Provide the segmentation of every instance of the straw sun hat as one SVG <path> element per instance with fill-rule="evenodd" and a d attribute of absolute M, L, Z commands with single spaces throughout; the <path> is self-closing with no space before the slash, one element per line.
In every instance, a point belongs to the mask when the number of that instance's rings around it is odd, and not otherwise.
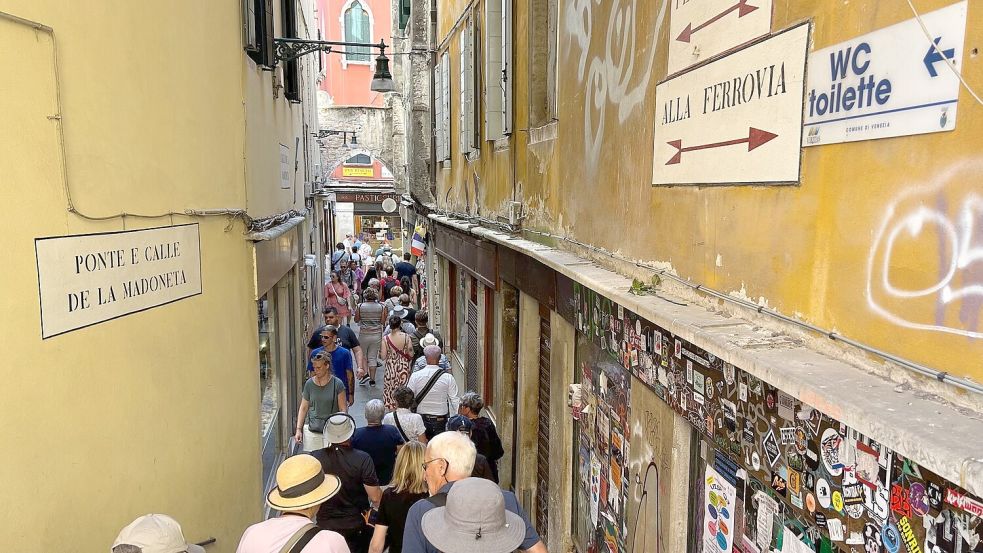
<path fill-rule="evenodd" d="M 274 509 L 281 511 L 291 511 L 305 509 L 323 503 L 332 497 L 340 490 L 341 484 L 340 479 L 336 476 L 324 473 L 321 463 L 311 455 L 305 454 L 300 454 L 286 459 L 277 469 L 276 476 L 277 486 L 268 494 L 267 504 Z"/>

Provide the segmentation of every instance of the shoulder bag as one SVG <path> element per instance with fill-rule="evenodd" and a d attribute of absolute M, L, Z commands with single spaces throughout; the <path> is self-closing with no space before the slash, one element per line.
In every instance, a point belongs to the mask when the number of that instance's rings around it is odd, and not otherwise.
<path fill-rule="evenodd" d="M 402 427 L 398 417 L 398 413 L 394 410 L 392 414 L 393 416 L 394 422 L 405 443 L 410 441 L 408 436 Z"/>
<path fill-rule="evenodd" d="M 440 369 L 434 373 L 420 393 L 415 396 L 412 410 L 415 414 L 417 408 L 420 403 L 427 395 L 442 375 L 446 373 L 446 370 Z"/>
<path fill-rule="evenodd" d="M 291 537 L 280 551 L 280 553 L 298 553 L 302 552 L 305 546 L 322 530 L 312 523 L 309 523 L 300 529 Z"/>
<path fill-rule="evenodd" d="M 323 434 L 328 418 L 321 418 L 309 417 L 308 426 L 309 431 L 314 433 Z M 338 389 L 337 385 L 333 385 L 331 391 L 333 397 L 337 396 Z M 332 376 L 331 380 L 329 380 L 329 384 L 333 384 L 337 378 Z"/>

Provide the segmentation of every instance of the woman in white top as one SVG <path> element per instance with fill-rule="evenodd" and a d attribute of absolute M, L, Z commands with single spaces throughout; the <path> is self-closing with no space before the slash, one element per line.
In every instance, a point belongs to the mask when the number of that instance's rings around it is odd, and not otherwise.
<path fill-rule="evenodd" d="M 425 433 L 426 429 L 421 415 L 411 412 L 410 408 L 413 403 L 415 396 L 414 392 L 406 386 L 400 386 L 393 391 L 393 398 L 398 406 L 396 410 L 385 415 L 382 422 L 396 427 L 406 442 L 416 440 L 424 444 L 428 443 Z"/>

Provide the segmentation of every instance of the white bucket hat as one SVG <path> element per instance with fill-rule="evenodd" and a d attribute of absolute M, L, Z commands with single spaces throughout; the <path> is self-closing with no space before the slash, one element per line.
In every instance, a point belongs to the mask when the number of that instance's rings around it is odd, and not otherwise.
<path fill-rule="evenodd" d="M 506 510 L 502 490 L 492 481 L 481 478 L 466 478 L 454 483 L 447 495 L 446 505 L 427 512 L 422 519 L 422 530 L 428 541 L 437 549 L 445 553 L 511 553 L 519 547 L 525 538 L 526 528 L 523 519 L 518 515 Z"/>
<path fill-rule="evenodd" d="M 131 545 L 140 548 L 143 553 L 205 553 L 204 548 L 194 544 L 190 544 L 185 540 L 182 529 L 177 521 L 169 516 L 161 514 L 148 514 L 138 518 L 122 529 L 113 544 L 112 548 L 122 545 Z"/>
<path fill-rule="evenodd" d="M 355 431 L 356 425 L 352 416 L 343 412 L 339 412 L 332 415 L 327 419 L 323 434 L 325 444 L 339 444 L 349 440 Z"/>

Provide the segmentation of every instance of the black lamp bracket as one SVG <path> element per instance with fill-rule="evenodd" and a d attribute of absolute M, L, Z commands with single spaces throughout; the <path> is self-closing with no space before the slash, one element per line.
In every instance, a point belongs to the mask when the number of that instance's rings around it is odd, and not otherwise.
<path fill-rule="evenodd" d="M 377 48 L 380 55 L 384 56 L 387 46 L 382 39 L 378 44 L 353 42 L 309 40 L 293 38 L 275 38 L 274 43 L 274 66 L 280 62 L 289 62 L 308 54 L 316 52 L 335 53 L 343 52 L 343 50 L 335 50 L 336 47 L 354 47 Z"/>

